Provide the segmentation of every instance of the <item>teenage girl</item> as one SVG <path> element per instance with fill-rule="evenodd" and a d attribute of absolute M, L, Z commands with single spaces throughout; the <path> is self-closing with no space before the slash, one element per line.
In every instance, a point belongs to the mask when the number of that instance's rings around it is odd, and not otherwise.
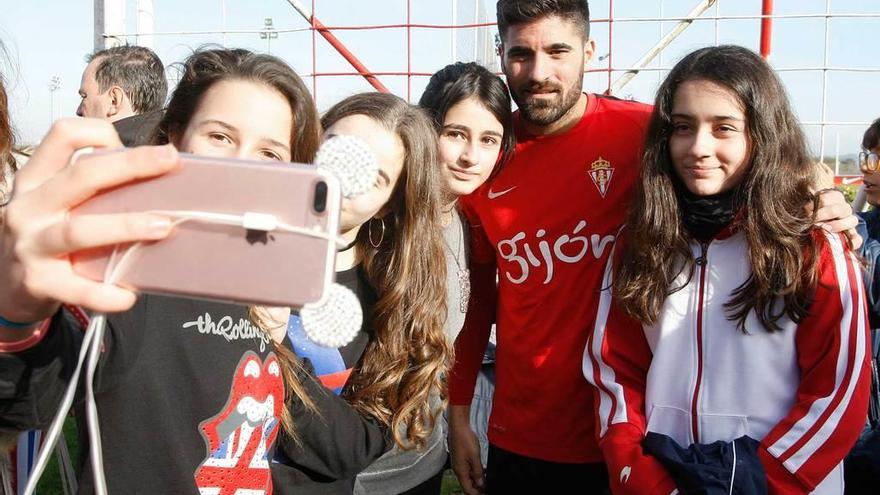
<path fill-rule="evenodd" d="M 440 223 L 441 175 L 437 165 L 437 139 L 430 122 L 421 110 L 390 94 L 366 93 L 349 97 L 333 106 L 322 118 L 325 140 L 338 135 L 356 136 L 366 142 L 378 160 L 379 172 L 375 187 L 366 194 L 342 201 L 341 236 L 351 243 L 336 256 L 337 282 L 350 287 L 360 298 L 365 318 L 363 329 L 351 343 L 338 350 L 318 347 L 305 336 L 297 315 L 275 311 L 270 317 L 275 321 L 287 322 L 287 332 L 294 352 L 313 366 L 326 386 L 337 391 L 363 416 L 382 426 L 392 444 L 399 450 L 423 452 L 443 443 L 442 431 L 435 427 L 443 407 L 441 396 L 445 389 L 442 379 L 450 362 L 450 347 L 444 334 L 445 304 L 445 265 L 437 263 L 444 257 Z M 352 493 L 356 474 L 373 460 L 361 455 L 365 463 L 339 480 L 304 472 L 283 459 L 272 467 L 277 490 L 281 493 L 301 494 L 304 488 L 319 493 Z M 351 453 L 340 449 L 338 455 L 351 457 Z"/>
<path fill-rule="evenodd" d="M 469 299 L 470 279 L 468 264 L 469 227 L 459 207 L 459 199 L 473 192 L 497 171 L 513 150 L 512 116 L 509 95 L 504 81 L 476 63 L 455 63 L 445 67 L 432 76 L 418 104 L 430 117 L 438 138 L 438 163 L 441 176 L 441 223 L 446 272 L 446 317 L 444 328 L 449 345 L 453 345 L 463 323 Z M 439 494 L 447 456 L 444 439 L 447 430 L 445 417 L 441 417 L 429 443 L 424 449 L 392 449 L 358 476 L 355 494 Z M 481 374 L 472 415 L 485 420 L 491 407 L 492 382 Z M 480 463 L 480 447 L 472 432 L 472 453 Z"/>
<path fill-rule="evenodd" d="M 663 494 L 679 491 L 723 489 L 725 493 L 843 493 L 842 460 L 864 426 L 870 378 L 865 303 L 859 264 L 843 237 L 815 227 L 802 206 L 812 199 L 813 166 L 803 134 L 779 79 L 763 58 L 735 45 L 700 49 L 678 62 L 658 91 L 646 139 L 641 183 L 608 267 L 596 326 L 585 351 L 584 374 L 596 386 L 598 427 L 614 493 Z"/>
<path fill-rule="evenodd" d="M 117 148 L 122 146 L 112 125 L 93 119 L 63 120 L 55 124 L 26 167 L 19 173 L 0 233 L 0 271 L 5 277 L 0 292 L 0 394 L 3 402 L 2 431 L 47 426 L 55 413 L 78 354 L 87 315 L 74 305 L 110 314 L 95 382 L 95 395 L 100 421 L 108 493 L 136 493 L 147 489 L 170 493 L 272 492 L 268 460 L 280 430 L 308 445 L 307 440 L 317 437 L 339 449 L 353 451 L 384 442 L 383 431 L 351 410 L 345 402 L 325 390 L 276 344 L 285 333 L 267 334 L 249 321 L 244 306 L 142 294 L 82 278 L 72 270 L 69 255 L 81 250 L 130 242 L 162 240 L 173 230 L 167 217 L 139 213 L 69 216 L 69 210 L 101 190 L 165 173 L 178 166 L 177 150 L 204 155 L 284 162 L 311 162 L 319 143 L 319 123 L 312 99 L 299 77 L 280 59 L 243 50 L 198 51 L 183 63 L 182 76 L 158 130 L 157 142 L 165 144 L 82 158 L 70 165 L 71 153 L 82 147 Z M 292 449 L 286 454 L 305 469 L 315 468 L 323 457 Z M 79 476 L 80 494 L 95 490 L 88 461 Z M 336 477 L 350 468 L 342 459 L 332 466 Z M 356 428 L 360 435 L 340 434 Z M 322 421 L 311 420 L 320 412 Z"/>

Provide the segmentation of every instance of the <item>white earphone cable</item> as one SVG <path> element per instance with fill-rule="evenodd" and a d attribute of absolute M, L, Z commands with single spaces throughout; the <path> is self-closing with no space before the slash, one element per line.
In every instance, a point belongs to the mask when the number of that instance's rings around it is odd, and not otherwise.
<path fill-rule="evenodd" d="M 91 318 L 85 333 L 75 369 L 72 374 L 58 411 L 53 419 L 24 492 L 25 495 L 34 495 L 38 482 L 48 463 L 55 446 L 60 437 L 64 422 L 73 403 L 83 364 L 87 358 L 85 403 L 91 463 L 95 493 L 99 495 L 107 495 L 106 479 L 104 473 L 102 447 L 99 420 L 94 395 L 94 378 L 100 357 L 106 328 L 106 314 L 96 313 Z M 308 229 L 291 225 L 280 221 L 273 215 L 249 212 L 242 215 L 221 214 L 209 212 L 152 210 L 146 213 L 162 215 L 175 219 L 171 226 L 176 227 L 183 223 L 191 221 L 215 224 L 237 226 L 250 230 L 279 231 L 309 236 L 334 242 L 339 249 L 347 244 L 340 236 L 316 229 Z M 114 248 L 105 270 L 104 283 L 115 284 L 124 272 L 134 253 L 144 243 L 133 243 L 117 261 L 118 248 Z"/>

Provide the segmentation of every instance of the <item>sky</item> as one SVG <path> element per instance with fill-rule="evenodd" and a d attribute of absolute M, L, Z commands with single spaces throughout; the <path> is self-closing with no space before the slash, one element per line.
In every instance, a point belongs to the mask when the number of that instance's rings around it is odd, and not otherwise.
<path fill-rule="evenodd" d="M 11 101 L 12 118 L 21 143 L 37 143 L 54 118 L 74 116 L 79 100 L 77 93 L 86 55 L 94 49 L 93 0 L 0 0 L 0 37 L 8 56 L 0 55 L 0 67 Z M 167 66 L 180 61 L 198 47 L 210 43 L 268 51 L 285 59 L 303 76 L 312 74 L 312 35 L 309 31 L 283 32 L 308 27 L 307 22 L 284 0 L 154 0 L 154 48 Z M 855 122 L 859 125 L 826 126 L 824 145 L 825 156 L 857 154 L 862 132 L 879 113 L 880 62 L 876 54 L 876 33 L 880 32 L 880 0 L 776 0 L 775 15 L 816 14 L 878 14 L 874 17 L 832 18 L 828 23 L 827 66 L 877 70 L 857 72 L 827 72 L 825 122 Z M 456 60 L 474 60 L 474 29 L 411 29 L 410 33 L 412 50 L 407 60 L 407 29 L 337 30 L 335 35 L 373 72 L 402 72 L 432 72 Z M 593 61 L 591 68 L 619 68 L 630 68 L 675 22 L 632 22 L 625 19 L 685 16 L 699 0 L 612 0 L 590 1 L 593 21 L 591 35 L 597 42 L 597 55 L 611 57 Z M 825 18 L 781 18 L 774 21 L 772 63 L 785 83 L 795 109 L 803 123 L 822 121 L 823 72 L 789 69 L 825 66 Z M 758 50 L 760 31 L 759 19 L 696 20 L 649 67 L 669 69 L 680 57 L 697 48 L 718 42 L 738 44 Z M 315 0 L 317 18 L 329 26 L 345 26 L 407 23 L 407 0 Z M 474 22 L 475 0 L 411 0 L 411 23 L 448 25 Z M 303 77 L 310 88 L 314 88 L 320 111 L 348 95 L 373 89 L 358 76 Z M 665 71 L 640 72 L 617 96 L 651 102 Z M 702 17 L 759 16 L 761 0 L 719 0 Z M 380 76 L 380 80 L 393 92 L 416 103 L 428 77 Z M 318 35 L 316 46 L 317 72 L 352 72 L 351 66 Z M 584 87 L 589 91 L 603 92 L 608 86 L 608 72 L 586 74 Z M 137 0 L 125 0 L 126 33 L 136 33 Z M 820 126 L 804 126 L 815 154 L 821 151 Z M 270 16 L 279 36 L 270 40 L 261 39 L 258 32 Z M 495 20 L 494 0 L 485 0 L 479 21 Z M 62 83 L 53 94 L 48 86 L 55 75 Z M 609 41 L 609 10 L 613 8 L 612 36 Z M 493 57 L 484 54 L 478 61 L 497 64 Z M 172 86 L 177 76 L 172 66 L 168 73 Z M 496 29 L 480 34 L 491 41 Z M 184 32 L 216 31 L 208 34 L 180 34 Z M 623 73 L 614 71 L 611 76 L 614 81 Z M 138 43 L 133 35 L 128 42 Z M 311 0 L 302 0 L 310 8 Z"/>

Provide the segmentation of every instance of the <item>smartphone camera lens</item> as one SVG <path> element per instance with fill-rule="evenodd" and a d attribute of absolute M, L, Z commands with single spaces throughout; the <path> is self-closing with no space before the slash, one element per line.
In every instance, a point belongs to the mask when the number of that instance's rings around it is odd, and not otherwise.
<path fill-rule="evenodd" d="M 318 213 L 322 213 L 326 210 L 327 202 L 328 190 L 328 186 L 326 182 L 322 181 L 316 183 L 315 188 L 314 198 L 313 205 L 314 210 Z"/>

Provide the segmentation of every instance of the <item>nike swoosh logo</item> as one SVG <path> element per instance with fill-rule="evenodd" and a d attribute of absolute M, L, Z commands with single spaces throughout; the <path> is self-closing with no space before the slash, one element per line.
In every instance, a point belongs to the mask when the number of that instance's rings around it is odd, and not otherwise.
<path fill-rule="evenodd" d="M 490 189 L 487 194 L 488 199 L 492 200 L 504 195 L 510 192 L 515 189 L 518 186 L 514 186 L 502 191 L 494 192 Z"/>
<path fill-rule="evenodd" d="M 621 484 L 626 484 L 628 481 L 630 477 L 631 473 L 631 468 L 630 466 L 626 466 L 621 470 L 620 475 L 620 480 Z"/>

